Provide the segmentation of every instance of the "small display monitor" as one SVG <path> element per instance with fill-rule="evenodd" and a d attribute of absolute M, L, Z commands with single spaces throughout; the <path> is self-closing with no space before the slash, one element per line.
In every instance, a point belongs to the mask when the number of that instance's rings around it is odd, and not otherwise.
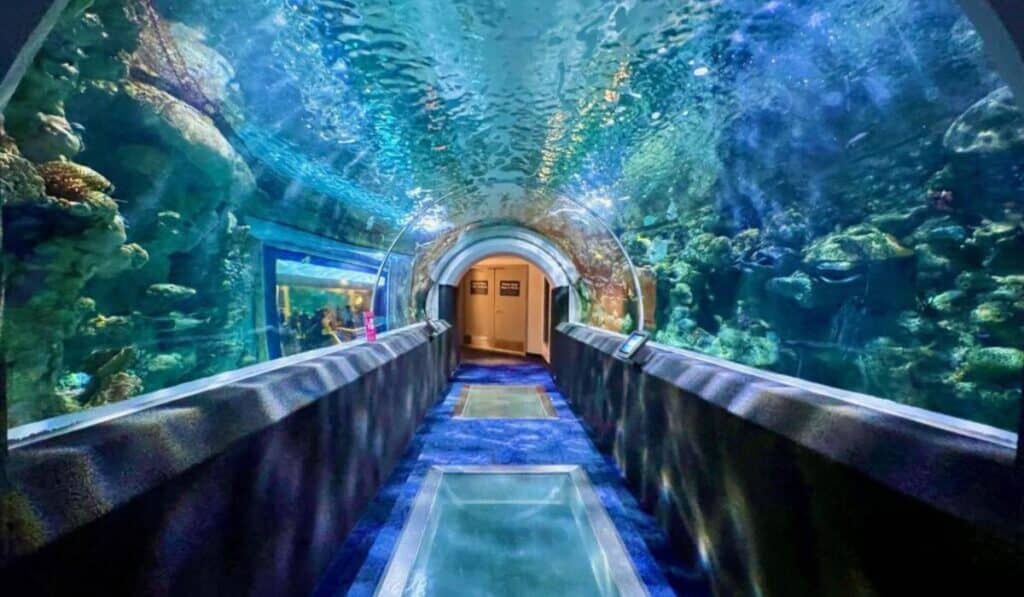
<path fill-rule="evenodd" d="M 650 339 L 650 334 L 646 332 L 638 331 L 630 334 L 628 338 L 624 340 L 615 353 L 616 358 L 627 361 L 631 361 L 634 356 L 640 349 Z"/>
<path fill-rule="evenodd" d="M 439 321 L 431 318 L 427 318 L 423 322 L 428 335 L 428 337 L 432 338 L 436 336 L 442 328 Z"/>

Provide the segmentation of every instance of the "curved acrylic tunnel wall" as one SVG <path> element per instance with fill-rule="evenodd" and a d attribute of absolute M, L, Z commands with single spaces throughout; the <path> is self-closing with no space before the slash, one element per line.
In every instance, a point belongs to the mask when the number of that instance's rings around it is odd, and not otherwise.
<path fill-rule="evenodd" d="M 952 0 L 645 2 L 626 7 L 602 0 L 515 3 L 500 10 L 485 2 L 421 3 L 181 0 L 72 1 L 35 56 L 5 110 L 2 162 L 7 302 L 3 321 L 10 426 L 126 400 L 133 396 L 357 336 L 381 260 L 406 221 L 417 219 L 384 265 L 386 298 L 376 312 L 392 328 L 422 318 L 430 264 L 466 230 L 493 225 L 522 225 L 557 244 L 579 270 L 582 321 L 615 330 L 629 330 L 638 302 L 627 261 L 601 223 L 610 224 L 641 271 L 646 317 L 656 341 L 1013 430 L 1018 420 L 1024 313 L 1022 205 L 1024 117 L 992 66 L 974 26 Z"/>
<path fill-rule="evenodd" d="M 492 214 L 478 205 L 468 214 L 442 202 L 428 206 L 416 215 L 394 241 L 394 258 L 388 257 L 388 264 L 412 258 L 409 292 L 394 296 L 389 307 L 389 325 L 398 317 L 398 322 L 419 320 L 431 313 L 430 299 L 433 288 L 440 282 L 439 275 L 453 258 L 462 263 L 464 255 L 473 255 L 477 260 L 487 256 L 517 254 L 513 244 L 526 242 L 536 254 L 536 258 L 528 252 L 518 254 L 540 266 L 556 286 L 569 285 L 573 294 L 575 319 L 614 331 L 631 331 L 640 312 L 635 298 L 639 292 L 639 282 L 630 258 L 614 233 L 585 205 L 565 197 L 532 200 L 525 207 L 513 203 L 514 211 L 508 209 L 507 197 Z M 458 284 L 453 278 L 442 283 Z"/>

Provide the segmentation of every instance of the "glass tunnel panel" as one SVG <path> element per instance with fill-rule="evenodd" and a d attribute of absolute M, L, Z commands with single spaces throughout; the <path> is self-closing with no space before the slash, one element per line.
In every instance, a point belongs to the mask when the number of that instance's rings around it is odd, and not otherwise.
<path fill-rule="evenodd" d="M 611 330 L 628 332 L 634 327 L 632 302 L 636 295 L 629 262 L 614 234 L 588 206 L 564 196 L 511 200 L 508 195 L 499 195 L 492 204 L 467 206 L 453 200 L 442 200 L 431 203 L 418 212 L 393 241 L 397 259 L 412 261 L 411 287 L 401 311 L 406 314 L 407 320 L 421 320 L 426 314 L 429 291 L 436 283 L 437 268 L 454 253 L 470 246 L 465 241 L 476 236 L 508 241 L 516 237 L 518 230 L 534 233 L 551 244 L 544 250 L 558 253 L 572 263 L 575 272 L 560 272 L 579 278 L 569 280 L 580 299 L 580 321 Z"/>
<path fill-rule="evenodd" d="M 46 39 L 3 113 L 0 162 L 6 280 L 3 325 L 9 427 L 76 412 L 362 335 L 360 318 L 371 306 L 381 330 L 423 320 L 435 263 L 469 233 L 497 226 L 519 227 L 546 238 L 572 261 L 581 322 L 617 331 L 635 329 L 638 300 L 628 260 L 638 267 L 647 328 L 658 342 L 1011 430 L 1019 419 L 1024 335 L 1024 115 L 987 58 L 980 38 L 953 0 L 658 1 L 623 4 L 607 0 L 406 2 L 282 0 L 74 0 Z M 369 305 L 378 271 L 377 303 Z"/>

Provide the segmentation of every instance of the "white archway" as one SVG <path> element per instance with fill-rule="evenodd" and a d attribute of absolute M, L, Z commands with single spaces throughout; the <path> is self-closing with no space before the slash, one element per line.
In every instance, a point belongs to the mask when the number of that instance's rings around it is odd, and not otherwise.
<path fill-rule="evenodd" d="M 552 283 L 553 287 L 569 287 L 569 321 L 578 321 L 579 303 L 576 288 L 580 276 L 572 260 L 546 237 L 526 228 L 508 225 L 496 225 L 472 229 L 463 234 L 455 244 L 439 258 L 430 271 L 431 286 L 426 297 L 426 311 L 429 317 L 438 318 L 438 287 L 442 285 L 457 286 L 465 273 L 476 263 L 488 257 L 501 256 L 515 256 L 530 262 L 540 269 Z"/>

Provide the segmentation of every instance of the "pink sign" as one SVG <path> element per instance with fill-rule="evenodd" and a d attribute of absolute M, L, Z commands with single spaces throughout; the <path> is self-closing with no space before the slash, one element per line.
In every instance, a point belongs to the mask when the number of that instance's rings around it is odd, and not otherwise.
<path fill-rule="evenodd" d="M 372 311 L 368 310 L 363 314 L 366 334 L 366 340 L 369 342 L 375 342 L 377 338 L 377 333 L 375 325 L 374 315 Z"/>

